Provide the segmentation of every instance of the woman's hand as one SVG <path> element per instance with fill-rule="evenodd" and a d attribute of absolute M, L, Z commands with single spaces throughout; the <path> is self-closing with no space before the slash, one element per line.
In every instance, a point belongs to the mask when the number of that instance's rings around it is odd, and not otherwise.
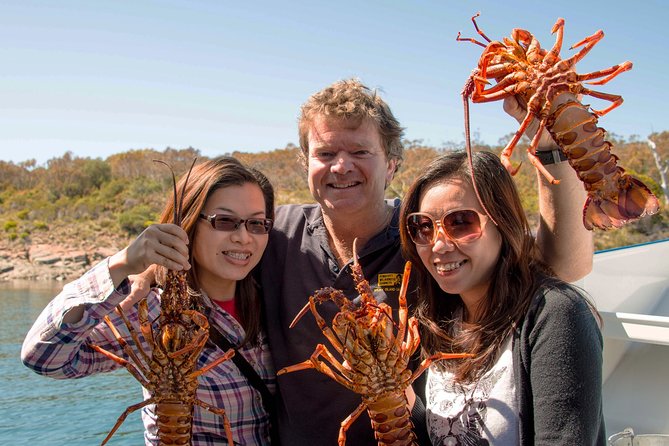
<path fill-rule="evenodd" d="M 504 99 L 503 106 L 505 112 L 516 119 L 521 124 L 525 118 L 527 113 L 527 107 L 525 103 L 516 96 L 511 96 Z M 559 148 L 548 131 L 544 129 L 541 136 L 536 151 L 549 151 Z M 558 105 L 570 100 L 578 100 L 572 93 L 562 93 L 553 101 L 552 110 Z M 525 132 L 525 136 L 532 139 L 538 130 L 539 121 L 534 117 Z"/>
<path fill-rule="evenodd" d="M 188 260 L 188 237 L 181 227 L 173 224 L 153 224 L 147 228 L 127 247 L 112 256 L 109 261 L 110 275 L 116 288 L 125 278 L 142 273 L 152 265 L 159 265 L 174 270 L 186 270 L 190 268 Z"/>

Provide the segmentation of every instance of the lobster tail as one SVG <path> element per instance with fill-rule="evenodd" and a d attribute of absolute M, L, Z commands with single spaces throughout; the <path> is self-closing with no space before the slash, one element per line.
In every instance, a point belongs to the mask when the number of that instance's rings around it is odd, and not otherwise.
<path fill-rule="evenodd" d="M 177 401 L 173 403 L 161 403 L 156 405 L 156 409 L 158 429 L 158 433 L 160 440 L 160 444 L 187 445 L 191 444 L 193 407 L 190 405 L 184 405 Z"/>
<path fill-rule="evenodd" d="M 607 230 L 614 227 L 619 228 L 629 222 L 647 215 L 654 215 L 659 209 L 659 201 L 646 185 L 636 178 L 623 172 L 618 179 L 618 186 L 617 195 L 608 198 L 589 194 L 584 207 L 583 214 L 584 226 L 589 230 L 596 228 Z"/>
<path fill-rule="evenodd" d="M 618 157 L 611 153 L 612 144 L 605 139 L 605 130 L 597 126 L 597 116 L 580 103 L 575 101 L 568 101 L 559 105 L 549 118 L 547 127 L 555 140 L 567 156 L 570 164 L 583 183 L 588 195 L 583 211 L 584 226 L 589 230 L 596 228 L 602 229 L 619 228 L 631 221 L 656 213 L 659 209 L 659 201 L 646 185 L 636 178 L 626 173 L 624 169 L 618 165 Z"/>

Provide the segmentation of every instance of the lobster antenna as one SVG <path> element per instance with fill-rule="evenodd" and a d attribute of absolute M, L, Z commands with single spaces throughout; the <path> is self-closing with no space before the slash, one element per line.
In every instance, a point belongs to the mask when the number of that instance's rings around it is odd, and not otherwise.
<path fill-rule="evenodd" d="M 463 89 L 462 94 L 464 110 L 465 132 L 465 144 L 470 171 L 473 188 L 480 205 L 486 214 L 495 225 L 495 226 L 499 226 L 495 219 L 493 218 L 483 202 L 483 201 L 478 190 L 476 178 L 474 173 L 473 160 L 473 155 L 471 145 L 470 124 L 469 101 L 469 97 L 474 87 L 474 76 L 477 71 L 476 69 L 468 79 Z"/>
<path fill-rule="evenodd" d="M 197 159 L 197 158 L 198 157 L 194 158 L 190 167 L 187 174 L 181 193 L 181 197 L 180 197 L 178 213 L 179 223 L 178 223 L 180 226 L 182 215 L 182 210 L 185 192 L 188 181 L 193 168 Z"/>
<path fill-rule="evenodd" d="M 167 163 L 161 160 L 155 159 L 152 161 L 155 162 L 160 163 L 166 165 L 169 169 L 172 175 L 173 183 L 174 205 L 174 224 L 179 224 L 177 210 L 177 199 L 176 178 L 174 172 L 171 166 Z"/>
<path fill-rule="evenodd" d="M 161 160 L 155 159 L 152 161 L 166 165 L 169 168 L 172 175 L 173 183 L 174 207 L 174 217 L 173 219 L 175 224 L 180 226 L 181 222 L 181 216 L 184 194 L 185 196 L 185 190 L 188 183 L 189 177 L 193 168 L 197 158 L 194 158 L 186 177 L 181 193 L 181 197 L 178 197 L 177 188 L 177 184 L 176 177 L 174 171 L 171 166 L 167 163 Z"/>

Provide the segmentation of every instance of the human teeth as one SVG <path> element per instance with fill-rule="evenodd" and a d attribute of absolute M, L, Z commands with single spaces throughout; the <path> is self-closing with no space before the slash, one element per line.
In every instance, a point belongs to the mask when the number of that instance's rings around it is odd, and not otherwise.
<path fill-rule="evenodd" d="M 242 253 L 226 251 L 224 254 L 235 259 L 240 260 L 245 260 L 249 258 L 251 254 L 246 253 Z"/>
<path fill-rule="evenodd" d="M 464 260 L 462 261 L 443 264 L 441 263 L 436 265 L 436 268 L 437 272 L 447 272 L 452 271 L 458 268 L 463 265 L 465 262 Z"/>
<path fill-rule="evenodd" d="M 332 187 L 335 188 L 341 189 L 351 187 L 356 185 L 356 183 L 354 182 L 349 182 L 351 183 L 339 184 L 331 184 Z"/>

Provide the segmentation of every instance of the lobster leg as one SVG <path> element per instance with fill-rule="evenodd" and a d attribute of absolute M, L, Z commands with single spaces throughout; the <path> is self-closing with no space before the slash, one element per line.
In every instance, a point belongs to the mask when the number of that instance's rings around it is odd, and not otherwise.
<path fill-rule="evenodd" d="M 563 39 L 564 24 L 565 22 L 563 18 L 558 18 L 557 22 L 556 22 L 551 31 L 551 33 L 556 33 L 556 39 L 555 43 L 551 49 L 544 57 L 539 69 L 541 70 L 545 70 L 549 67 L 555 64 L 556 61 L 559 60 L 559 55 L 562 47 Z"/>
<path fill-rule="evenodd" d="M 517 71 L 513 63 L 508 62 L 506 63 L 496 63 L 492 65 L 486 63 L 485 72 L 485 76 L 475 76 L 475 79 L 483 83 L 490 83 L 486 80 L 489 78 L 502 78 L 508 75 Z"/>
<path fill-rule="evenodd" d="M 413 383 L 416 379 L 422 375 L 426 369 L 430 366 L 432 362 L 441 360 L 452 359 L 457 359 L 475 356 L 473 354 L 465 353 L 437 353 L 425 359 L 424 359 L 411 376 L 409 383 Z"/>
<path fill-rule="evenodd" d="M 547 118 L 542 118 L 540 122 L 538 130 L 534 136 L 528 149 L 528 158 L 531 164 L 552 184 L 559 184 L 560 181 L 556 179 L 549 173 L 545 167 L 539 160 L 536 156 L 536 148 L 537 148 L 542 134 L 546 127 Z"/>
<path fill-rule="evenodd" d="M 480 12 L 477 12 L 471 19 L 478 34 L 482 37 L 489 43 L 491 42 L 491 39 L 485 35 L 485 34 L 479 27 L 476 21 L 476 17 L 477 19 L 480 15 Z"/>
<path fill-rule="evenodd" d="M 144 359 L 145 363 L 150 363 L 151 359 L 147 353 L 144 349 L 141 342 L 140 342 L 135 329 L 131 322 L 127 318 L 121 306 L 120 305 L 116 307 L 116 312 L 122 319 L 128 330 L 133 341 L 137 347 L 138 350 Z M 108 319 L 104 321 L 108 324 L 112 322 Z M 135 357 L 135 361 L 139 364 L 140 363 Z M 116 331 L 112 327 L 112 332 Z M 119 339 L 117 336 L 117 340 Z"/>
<path fill-rule="evenodd" d="M 236 352 L 233 348 L 231 348 L 220 357 L 208 364 L 204 367 L 189 374 L 189 377 L 196 378 L 203 374 L 207 373 L 210 370 L 216 366 L 228 360 L 233 357 Z"/>
<path fill-rule="evenodd" d="M 404 341 L 406 332 L 408 316 L 408 311 L 406 295 L 409 283 L 409 279 L 411 270 L 411 262 L 406 262 L 402 278 L 402 283 L 400 289 L 398 300 L 399 300 L 398 323 L 398 331 L 395 340 L 395 346 L 398 351 Z"/>
<path fill-rule="evenodd" d="M 461 37 L 461 32 L 458 32 L 456 39 L 458 41 L 466 41 L 479 45 L 483 47 L 487 47 L 486 46 L 485 44 L 480 42 L 473 38 L 467 38 Z"/>
<path fill-rule="evenodd" d="M 110 329 L 112 333 L 116 340 L 122 348 L 125 354 L 132 359 L 137 367 L 143 375 L 146 375 L 147 370 L 146 369 L 133 350 L 129 346 L 125 340 L 121 335 L 108 316 L 105 316 L 103 319 L 106 324 Z M 100 350 L 105 350 L 103 349 L 100 348 Z"/>
<path fill-rule="evenodd" d="M 556 68 L 564 72 L 571 69 L 581 60 L 586 56 L 589 52 L 604 36 L 603 30 L 600 30 L 592 35 L 585 38 L 579 42 L 571 46 L 570 49 L 576 48 L 580 46 L 585 45 L 580 51 L 567 59 L 564 59 L 557 64 L 556 63 Z"/>
<path fill-rule="evenodd" d="M 228 442 L 228 445 L 234 445 L 233 436 L 230 422 L 226 412 L 223 408 L 218 408 L 198 399 L 194 399 L 193 403 L 215 414 L 220 415 L 223 419 L 224 428 Z"/>
<path fill-rule="evenodd" d="M 592 109 L 592 112 L 599 117 L 603 116 L 614 109 L 620 106 L 623 102 L 623 98 L 618 95 L 609 94 L 588 89 L 583 87 L 581 91 L 584 94 L 601 99 L 610 101 L 613 103 L 608 107 L 601 110 L 596 110 Z"/>
<path fill-rule="evenodd" d="M 511 38 L 517 42 L 525 44 L 526 48 L 527 48 L 526 52 L 528 61 L 533 62 L 537 62 L 541 60 L 542 56 L 542 49 L 537 39 L 531 34 L 527 31 L 519 28 L 512 29 Z"/>
<path fill-rule="evenodd" d="M 580 81 L 588 80 L 598 78 L 604 76 L 608 77 L 595 82 L 589 82 L 589 84 L 594 85 L 603 85 L 610 81 L 618 75 L 624 72 L 631 70 L 633 66 L 632 62 L 626 61 L 621 64 L 615 65 L 609 68 L 589 73 L 581 74 L 577 75 L 577 79 L 580 83 Z"/>
<path fill-rule="evenodd" d="M 520 166 L 514 168 L 511 162 L 510 157 L 513 152 L 513 150 L 524 133 L 534 117 L 531 109 L 528 103 L 528 110 L 526 115 L 523 121 L 511 140 L 502 151 L 500 157 L 502 163 L 505 167 L 512 175 L 516 174 Z"/>
<path fill-rule="evenodd" d="M 486 99 L 495 100 L 489 98 L 495 97 L 491 95 L 502 91 L 507 94 L 511 94 L 522 91 L 527 82 L 527 75 L 523 72 L 511 72 L 489 89 L 478 88 L 480 84 L 477 83 L 477 91 L 475 91 L 475 97 L 486 97 Z M 474 102 L 478 102 L 474 99 L 473 97 Z M 481 102 L 487 102 L 486 100 Z M 515 88 L 508 88 L 513 87 Z"/>
<path fill-rule="evenodd" d="M 314 369 L 326 375 L 345 387 L 351 389 L 352 385 L 349 375 L 349 371 L 344 369 L 344 368 L 332 355 L 323 344 L 318 344 L 314 352 L 308 360 L 302 362 L 289 367 L 285 367 L 277 372 L 277 375 L 308 369 Z M 340 372 L 343 376 L 334 373 L 332 369 L 326 364 L 318 359 L 321 356 Z"/>
<path fill-rule="evenodd" d="M 204 346 L 208 337 L 208 332 L 209 324 L 205 316 L 194 310 L 184 310 L 181 316 L 188 316 L 199 328 L 193 336 L 192 340 L 180 349 L 173 351 L 168 354 L 171 359 L 182 355 L 188 352 L 196 351 Z"/>
<path fill-rule="evenodd" d="M 341 422 L 340 429 L 338 437 L 338 446 L 345 446 L 346 442 L 346 432 L 362 413 L 367 409 L 367 405 L 363 402 L 344 420 Z"/>
<path fill-rule="evenodd" d="M 318 326 L 323 332 L 326 337 L 334 347 L 338 351 L 342 351 L 344 347 L 330 327 L 327 326 L 324 319 L 322 317 L 317 311 L 315 299 L 311 296 L 307 305 L 303 308 L 298 316 L 300 317 L 306 313 L 305 308 L 309 308 L 314 316 Z M 297 315 L 290 326 L 292 328 L 299 319 Z"/>
<path fill-rule="evenodd" d="M 471 19 L 478 34 L 484 38 L 488 43 L 492 42 L 484 33 L 478 26 L 476 22 L 476 18 L 480 16 L 480 13 L 476 13 Z M 476 44 L 485 48 L 487 45 L 484 43 L 480 42 L 473 38 L 462 38 L 459 31 L 456 40 L 459 41 L 467 41 Z"/>
<path fill-rule="evenodd" d="M 155 351 L 155 343 L 152 329 L 148 317 L 148 305 L 146 299 L 142 299 L 138 305 L 138 318 L 140 325 L 140 330 L 145 340 L 149 345 L 151 351 Z"/>
<path fill-rule="evenodd" d="M 122 424 L 125 420 L 128 415 L 133 412 L 145 406 L 150 404 L 155 403 L 154 398 L 150 398 L 142 402 L 128 407 L 121 415 L 118 419 L 116 423 L 101 444 L 103 446 L 108 442 L 116 431 Z"/>
<path fill-rule="evenodd" d="M 145 388 L 152 388 L 151 383 L 146 380 L 142 374 L 143 373 L 149 373 L 132 363 L 94 344 L 86 344 L 91 348 L 97 352 L 116 362 L 127 369 Z"/>

